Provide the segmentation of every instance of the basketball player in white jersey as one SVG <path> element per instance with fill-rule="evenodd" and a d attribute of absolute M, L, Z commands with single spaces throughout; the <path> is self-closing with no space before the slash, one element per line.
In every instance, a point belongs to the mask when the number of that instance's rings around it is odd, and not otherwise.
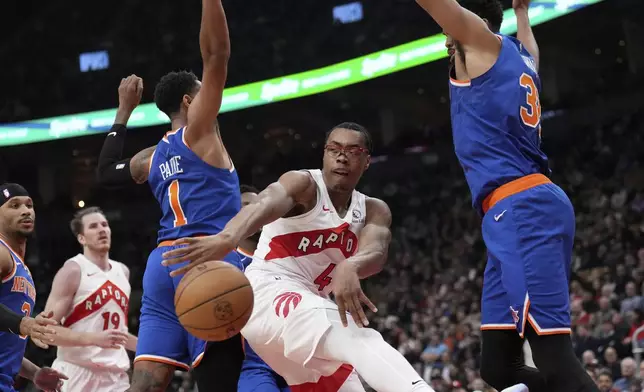
<path fill-rule="evenodd" d="M 366 196 L 354 190 L 360 178 L 369 165 L 371 144 L 367 130 L 358 124 L 344 123 L 335 127 L 327 136 L 322 170 L 294 171 L 283 174 L 279 180 L 260 193 L 258 202 L 245 207 L 231 220 L 220 234 L 208 237 L 184 239 L 175 243 L 188 245 L 166 253 L 164 263 L 173 264 L 190 260 L 190 265 L 175 271 L 180 274 L 202 262 L 219 259 L 244 239 L 262 228 L 258 247 L 246 272 L 254 290 L 255 302 L 253 312 L 242 333 L 262 359 L 287 381 L 293 391 L 316 390 L 346 392 L 365 391 L 355 371 L 374 389 L 381 392 L 433 391 L 400 353 L 385 342 L 377 331 L 365 327 L 369 324 L 361 304 L 377 310 L 361 290 L 360 280 L 380 272 L 386 260 L 390 238 L 391 212 L 383 201 Z M 335 303 L 327 296 L 334 293 Z"/>
<path fill-rule="evenodd" d="M 70 375 L 70 379 L 65 384 L 62 391 L 77 392 L 121 392 L 129 389 L 129 379 L 127 373 L 131 363 L 126 350 L 136 351 L 137 338 L 128 332 L 127 321 L 130 290 L 128 267 L 119 262 L 109 259 L 109 253 L 111 242 L 111 232 L 107 219 L 98 207 L 90 207 L 77 212 L 71 222 L 72 231 L 83 248 L 83 253 L 69 259 L 54 277 L 52 288 L 45 309 L 54 313 L 53 318 L 60 322 L 63 327 L 53 327 L 56 331 L 53 344 L 58 346 L 57 357 L 51 367 Z"/>

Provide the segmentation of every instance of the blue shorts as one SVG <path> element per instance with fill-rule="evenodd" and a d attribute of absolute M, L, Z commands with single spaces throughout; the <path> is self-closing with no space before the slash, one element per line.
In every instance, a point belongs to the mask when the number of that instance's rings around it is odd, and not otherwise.
<path fill-rule="evenodd" d="M 180 323 L 177 317 L 174 305 L 174 296 L 176 288 L 183 276 L 172 277 L 168 274 L 186 263 L 166 267 L 161 265 L 163 253 L 180 246 L 160 246 L 151 252 L 148 259 L 143 279 L 143 294 L 137 347 L 135 361 L 149 361 L 165 363 L 187 370 L 197 365 L 205 350 L 206 342 L 195 337 L 187 332 Z M 241 258 L 237 252 L 232 252 L 223 259 L 237 267 L 241 267 Z"/>
<path fill-rule="evenodd" d="M 288 385 L 282 377 L 276 373 L 256 354 L 247 341 L 244 340 L 244 349 L 246 355 L 242 366 L 242 370 L 238 384 L 238 392 L 290 392 Z"/>
<path fill-rule="evenodd" d="M 555 184 L 548 182 L 505 197 L 492 206 L 483 216 L 482 233 L 488 252 L 488 259 L 484 274 L 481 310 L 482 314 L 482 330 L 516 329 L 523 338 L 527 321 L 539 335 L 556 334 L 569 334 L 571 323 L 569 308 L 569 279 L 575 228 L 575 217 L 572 205 L 564 191 Z"/>

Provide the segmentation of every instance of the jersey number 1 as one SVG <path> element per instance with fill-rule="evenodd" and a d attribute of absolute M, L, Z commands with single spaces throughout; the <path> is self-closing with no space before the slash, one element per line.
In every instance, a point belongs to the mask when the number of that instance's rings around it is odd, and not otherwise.
<path fill-rule="evenodd" d="M 178 180 L 173 180 L 168 189 L 168 194 L 170 207 L 174 215 L 174 227 L 185 225 L 187 221 L 180 202 L 180 189 Z"/>
<path fill-rule="evenodd" d="M 520 111 L 520 116 L 523 123 L 532 128 L 537 128 L 539 125 L 541 117 L 541 108 L 539 94 L 533 78 L 528 73 L 523 73 L 520 78 L 520 86 L 527 89 L 526 96 L 526 104 L 521 106 Z"/>

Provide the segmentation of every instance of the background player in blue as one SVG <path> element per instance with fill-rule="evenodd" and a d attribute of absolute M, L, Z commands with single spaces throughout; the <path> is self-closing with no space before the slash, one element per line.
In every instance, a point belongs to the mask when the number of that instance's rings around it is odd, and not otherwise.
<path fill-rule="evenodd" d="M 540 149 L 541 111 L 539 97 L 538 52 L 530 30 L 526 29 L 528 0 L 514 0 L 514 8 L 525 13 L 518 39 L 497 34 L 503 19 L 502 6 L 499 0 L 462 0 L 461 5 L 455 0 L 416 0 L 444 30 L 451 59 L 450 82 L 452 129 L 456 154 L 464 170 L 472 195 L 473 204 L 483 218 L 482 233 L 488 252 L 482 297 L 482 377 L 498 390 L 520 383 L 527 385 L 531 391 L 569 392 L 596 391 L 596 387 L 575 356 L 570 337 L 568 282 L 575 227 L 574 211 L 566 194 L 548 179 L 549 170 L 546 156 Z M 525 335 L 529 339 L 538 372 L 523 366 L 521 358 L 522 339 Z"/>
<path fill-rule="evenodd" d="M 243 340 L 245 356 L 238 385 L 238 392 L 289 392 L 290 390 L 285 380 L 271 369 L 254 351 L 247 341 Z M 256 248 L 261 230 L 252 236 L 241 241 L 237 251 L 242 255 L 242 262 L 245 269 L 252 260 L 252 256 Z M 259 191 L 254 187 L 246 185 L 240 185 L 242 207 L 257 202 Z"/>
<path fill-rule="evenodd" d="M 170 272 L 177 269 L 161 266 L 161 253 L 174 248 L 173 241 L 180 238 L 218 233 L 241 208 L 238 178 L 233 163 L 224 146 L 216 120 L 221 104 L 226 77 L 230 46 L 226 17 L 220 0 L 203 0 L 201 26 L 199 39 L 203 63 L 203 77 L 201 82 L 190 72 L 171 72 L 161 79 L 155 89 L 155 103 L 171 120 L 173 130 L 165 134 L 157 146 L 143 150 L 131 159 L 120 160 L 126 131 L 125 125 L 130 113 L 138 103 L 143 86 L 141 79 L 134 75 L 124 80 L 119 90 L 121 102 L 126 102 L 104 144 L 99 159 L 98 176 L 101 183 L 111 185 L 134 181 L 138 183 L 148 182 L 162 210 L 161 227 L 158 234 L 158 247 L 149 256 L 143 280 L 143 294 L 138 343 L 130 391 L 158 391 L 166 388 L 176 368 L 194 368 L 199 390 L 206 391 L 216 388 L 220 392 L 236 392 L 243 357 L 241 336 L 237 335 L 223 342 L 210 343 L 205 354 L 206 343 L 187 333 L 179 323 L 174 309 L 174 291 L 181 278 Z M 235 251 L 224 259 L 241 268 L 240 256 Z"/>
<path fill-rule="evenodd" d="M 50 320 L 42 314 L 35 319 L 30 317 L 35 303 L 36 291 L 31 274 L 24 261 L 27 238 L 34 232 L 35 214 L 32 200 L 26 190 L 18 184 L 8 183 L 0 186 L 0 336 L 0 392 L 14 391 L 13 386 L 15 378 L 18 374 L 34 382 L 37 387 L 46 391 L 58 391 L 67 377 L 50 368 L 40 368 L 23 357 L 27 342 L 27 335 L 31 336 L 35 343 L 41 347 L 48 348 L 43 342 L 50 341 L 53 331 L 46 326 L 56 324 L 55 320 Z"/>

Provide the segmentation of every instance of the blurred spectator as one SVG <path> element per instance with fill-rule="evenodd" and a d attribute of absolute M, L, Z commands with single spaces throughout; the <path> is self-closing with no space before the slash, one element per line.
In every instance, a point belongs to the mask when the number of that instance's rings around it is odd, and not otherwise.
<path fill-rule="evenodd" d="M 613 386 L 617 391 L 622 392 L 630 392 L 631 387 L 635 386 L 640 387 L 641 383 L 636 374 L 637 366 L 633 358 L 628 357 L 621 360 L 621 378 L 615 381 Z"/>
<path fill-rule="evenodd" d="M 601 392 L 619 392 L 619 390 L 613 387 L 613 380 L 612 376 L 609 371 L 603 371 L 599 373 L 596 379 L 597 385 Z"/>

